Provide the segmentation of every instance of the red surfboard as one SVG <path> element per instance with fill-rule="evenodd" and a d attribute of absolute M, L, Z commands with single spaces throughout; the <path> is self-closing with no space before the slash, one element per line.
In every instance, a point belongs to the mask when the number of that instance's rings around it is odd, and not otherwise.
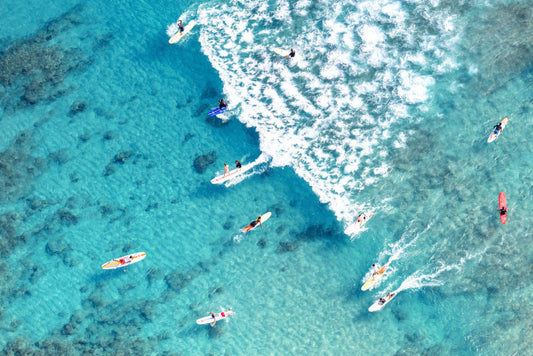
<path fill-rule="evenodd" d="M 507 209 L 507 205 L 506 198 L 505 194 L 502 191 L 499 195 L 499 209 L 505 208 L 506 209 Z M 500 217 L 502 224 L 505 224 L 507 219 L 507 211 L 506 213 L 502 215 L 500 213 Z"/>

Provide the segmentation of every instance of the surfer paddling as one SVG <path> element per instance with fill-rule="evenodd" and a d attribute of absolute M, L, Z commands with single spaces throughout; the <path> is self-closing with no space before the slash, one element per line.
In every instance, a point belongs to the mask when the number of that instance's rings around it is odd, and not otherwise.
<path fill-rule="evenodd" d="M 263 230 L 262 221 L 262 217 L 260 216 L 258 216 L 258 218 L 250 223 L 250 224 L 241 230 L 244 234 L 245 233 L 253 229 L 259 224 Z"/>
<path fill-rule="evenodd" d="M 258 216 L 258 218 L 252 222 L 251 222 L 249 226 L 251 226 L 251 228 L 253 228 L 259 223 L 262 229 L 263 229 L 263 227 L 261 221 L 261 216 Z"/>
<path fill-rule="evenodd" d="M 390 293 L 386 295 L 385 298 L 380 298 L 378 302 L 379 305 L 383 305 L 394 297 L 396 293 Z"/>

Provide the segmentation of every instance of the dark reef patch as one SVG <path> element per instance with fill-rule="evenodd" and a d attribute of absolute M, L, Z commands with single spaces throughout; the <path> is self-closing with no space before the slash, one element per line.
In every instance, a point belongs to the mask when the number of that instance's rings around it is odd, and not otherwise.
<path fill-rule="evenodd" d="M 68 75 L 74 72 L 86 70 L 93 60 L 94 53 L 101 50 L 109 44 L 113 36 L 109 33 L 98 36 L 93 34 L 89 36 L 81 32 L 81 36 L 90 48 L 85 51 L 76 46 L 72 46 L 64 38 L 70 38 L 64 34 L 74 34 L 73 29 L 83 23 L 83 6 L 79 5 L 72 8 L 61 16 L 49 22 L 36 33 L 25 39 L 17 41 L 7 46 L 0 54 L 0 86 L 5 89 L 0 97 L 0 103 L 8 112 L 42 103 L 50 102 L 75 89 L 71 87 L 66 88 L 63 84 Z M 88 104 L 79 102 L 72 105 L 69 115 L 73 116 L 86 110 Z"/>
<path fill-rule="evenodd" d="M 133 152 L 131 151 L 122 151 L 124 152 L 117 153 L 106 167 L 105 171 L 104 172 L 104 176 L 108 176 L 114 173 L 116 169 L 114 167 L 118 164 L 122 165 L 125 164 L 128 159 L 132 156 Z"/>
<path fill-rule="evenodd" d="M 296 251 L 300 246 L 300 243 L 297 241 L 280 241 L 278 246 L 275 251 L 275 252 L 279 254 L 283 253 Z"/>
<path fill-rule="evenodd" d="M 533 9 L 529 3 L 515 3 L 513 4 L 500 4 L 492 6 L 486 9 L 483 16 L 466 28 L 463 43 L 466 52 L 470 54 L 468 61 L 475 61 L 478 65 L 479 69 L 476 75 L 477 83 L 486 95 L 506 85 L 509 80 L 531 67 L 533 63 Z"/>
<path fill-rule="evenodd" d="M 48 166 L 48 162 L 40 158 L 35 158 L 31 156 L 31 152 L 35 149 L 32 137 L 29 133 L 24 131 L 17 136 L 14 143 L 4 151 L 0 153 L 0 202 L 10 201 L 14 201 L 28 193 L 32 188 L 32 183 L 37 177 L 41 175 Z"/>
<path fill-rule="evenodd" d="M 198 173 L 202 174 L 207 170 L 208 166 L 214 163 L 216 159 L 217 156 L 215 151 L 212 151 L 207 154 L 198 156 L 194 161 L 193 165 L 195 169 Z"/>
<path fill-rule="evenodd" d="M 72 104 L 70 109 L 69 116 L 72 117 L 79 113 L 86 111 L 88 107 L 88 104 L 84 102 L 78 101 L 77 101 Z"/>

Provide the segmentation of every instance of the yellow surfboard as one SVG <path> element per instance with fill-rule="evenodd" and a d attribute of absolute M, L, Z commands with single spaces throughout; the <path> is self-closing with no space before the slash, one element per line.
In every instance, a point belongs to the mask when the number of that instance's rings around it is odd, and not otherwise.
<path fill-rule="evenodd" d="M 376 283 L 382 276 L 388 267 L 388 265 L 385 265 L 375 274 L 370 277 L 364 284 L 361 289 L 363 291 L 367 290 L 368 289 Z"/>
<path fill-rule="evenodd" d="M 180 33 L 180 31 L 179 31 L 170 38 L 169 41 L 170 44 L 174 44 L 176 43 L 189 32 L 193 29 L 192 28 L 196 25 L 196 22 L 195 21 L 191 21 L 184 27 L 184 31 Z"/>

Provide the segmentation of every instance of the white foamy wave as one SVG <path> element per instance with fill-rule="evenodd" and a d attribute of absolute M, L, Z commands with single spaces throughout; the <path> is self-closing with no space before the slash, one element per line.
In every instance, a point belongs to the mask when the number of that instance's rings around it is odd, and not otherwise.
<path fill-rule="evenodd" d="M 270 160 L 272 158 L 264 153 L 262 153 L 255 161 L 243 166 L 243 169 L 246 169 L 246 172 L 235 177 L 229 180 L 225 184 L 225 186 L 228 187 L 235 185 L 241 182 L 251 176 L 254 175 L 263 173 L 268 167 L 267 164 Z M 259 169 L 255 168 L 259 166 Z"/>
<path fill-rule="evenodd" d="M 416 9 L 401 2 L 391 0 L 347 1 L 328 3 L 317 3 L 301 0 L 292 5 L 285 0 L 275 2 L 240 0 L 215 5 L 203 3 L 197 12 L 202 50 L 218 72 L 224 85 L 225 96 L 242 109 L 238 119 L 259 132 L 260 149 L 272 157 L 271 166 L 289 165 L 309 183 L 321 202 L 327 203 L 339 219 L 351 224 L 360 211 L 369 210 L 373 203 L 358 200 L 360 191 L 376 184 L 390 173 L 389 151 L 404 147 L 410 133 L 403 131 L 396 133 L 395 124 L 423 110 L 435 80 L 428 73 L 453 69 L 454 63 L 447 55 L 448 48 L 452 48 L 454 23 L 452 16 L 424 2 L 416 3 Z M 273 52 L 274 47 L 293 48 L 305 59 L 287 59 Z M 431 33 L 422 24 L 430 22 Z M 435 29 L 443 32 L 436 37 Z"/>

